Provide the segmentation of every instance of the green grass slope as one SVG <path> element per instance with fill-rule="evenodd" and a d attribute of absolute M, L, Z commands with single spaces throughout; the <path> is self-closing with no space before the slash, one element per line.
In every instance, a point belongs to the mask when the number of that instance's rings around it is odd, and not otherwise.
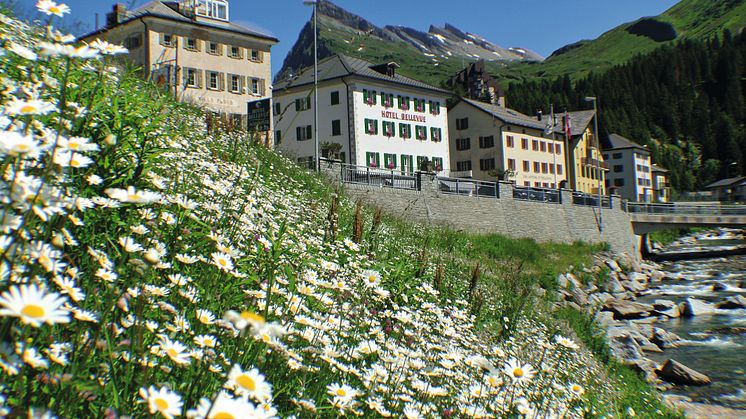
<path fill-rule="evenodd" d="M 245 133 L 205 126 L 201 110 L 175 102 L 169 93 L 139 80 L 136 74 L 113 65 L 111 45 L 75 48 L 61 44 L 51 28 L 36 28 L 0 14 L 2 40 L 0 116 L 0 332 L 0 417 L 178 417 L 211 418 L 342 417 L 509 417 L 538 413 L 543 417 L 625 417 L 633 410 L 642 417 L 676 417 L 634 373 L 609 361 L 603 338 L 587 317 L 571 310 L 557 317 L 549 310 L 557 273 L 588 263 L 593 247 L 579 243 L 570 246 L 465 234 L 435 227 L 404 223 L 350 203 L 334 185 L 294 165 L 290 160 L 252 143 Z M 576 346 L 561 337 L 574 334 L 589 346 Z M 550 291 L 538 298 L 538 286 Z"/>

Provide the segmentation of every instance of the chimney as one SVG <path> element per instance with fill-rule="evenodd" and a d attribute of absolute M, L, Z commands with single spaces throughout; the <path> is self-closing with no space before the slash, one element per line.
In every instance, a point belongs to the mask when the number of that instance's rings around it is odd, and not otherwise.
<path fill-rule="evenodd" d="M 538 121 L 542 121 L 542 119 L 543 115 L 541 110 L 538 110 L 536 116 Z"/>
<path fill-rule="evenodd" d="M 125 5 L 121 3 L 116 3 L 113 7 L 111 12 L 107 14 L 106 19 L 106 26 L 110 28 L 115 26 L 125 20 L 127 10 Z"/>

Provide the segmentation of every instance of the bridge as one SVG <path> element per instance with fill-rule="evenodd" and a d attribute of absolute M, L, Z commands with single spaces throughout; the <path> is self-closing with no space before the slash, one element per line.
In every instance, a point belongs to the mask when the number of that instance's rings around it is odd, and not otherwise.
<path fill-rule="evenodd" d="M 656 204 L 627 202 L 625 211 L 629 214 L 632 224 L 633 230 L 636 235 L 642 236 L 654 231 L 676 228 L 709 227 L 725 227 L 742 228 L 746 227 L 746 205 L 695 204 L 691 203 L 672 203 Z"/>

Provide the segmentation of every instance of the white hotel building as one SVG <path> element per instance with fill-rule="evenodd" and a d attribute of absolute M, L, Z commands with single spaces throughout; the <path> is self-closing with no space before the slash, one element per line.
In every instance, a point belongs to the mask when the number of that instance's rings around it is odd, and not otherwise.
<path fill-rule="evenodd" d="M 444 171 L 450 167 L 447 111 L 446 102 L 449 92 L 403 76 L 396 73 L 397 63 L 376 64 L 343 55 L 336 55 L 318 62 L 318 106 L 319 140 L 322 156 L 327 156 L 333 143 L 339 147 L 339 157 L 343 162 L 361 166 L 397 169 L 407 173 L 419 170 L 419 163 L 425 159 L 434 163 L 435 171 Z M 315 153 L 313 100 L 314 72 L 311 66 L 292 79 L 276 83 L 273 90 L 274 110 L 275 144 L 278 149 L 295 157 L 299 162 L 312 161 Z"/>

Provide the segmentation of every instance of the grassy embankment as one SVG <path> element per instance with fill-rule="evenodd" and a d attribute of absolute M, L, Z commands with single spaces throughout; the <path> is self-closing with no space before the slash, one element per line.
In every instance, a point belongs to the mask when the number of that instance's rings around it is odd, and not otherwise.
<path fill-rule="evenodd" d="M 0 270 L 0 415 L 46 412 L 62 417 L 143 416 L 244 417 L 365 415 L 370 416 L 497 416 L 545 414 L 569 417 L 627 416 L 630 408 L 645 417 L 673 417 L 637 378 L 603 358 L 607 352 L 586 317 L 567 310 L 557 320 L 545 298 L 537 298 L 537 284 L 552 292 L 556 273 L 588 262 L 592 246 L 539 245 L 531 241 L 474 235 L 403 223 L 350 203 L 328 183 L 274 153 L 247 142 L 242 133 L 205 132 L 202 111 L 174 102 L 168 94 L 139 80 L 134 73 L 111 66 L 112 46 L 71 48 L 49 28 L 38 29 L 3 16 L 0 26 L 4 41 L 0 127 L 2 246 Z M 571 333 L 567 323 L 592 351 L 577 347 L 560 335 Z"/>

